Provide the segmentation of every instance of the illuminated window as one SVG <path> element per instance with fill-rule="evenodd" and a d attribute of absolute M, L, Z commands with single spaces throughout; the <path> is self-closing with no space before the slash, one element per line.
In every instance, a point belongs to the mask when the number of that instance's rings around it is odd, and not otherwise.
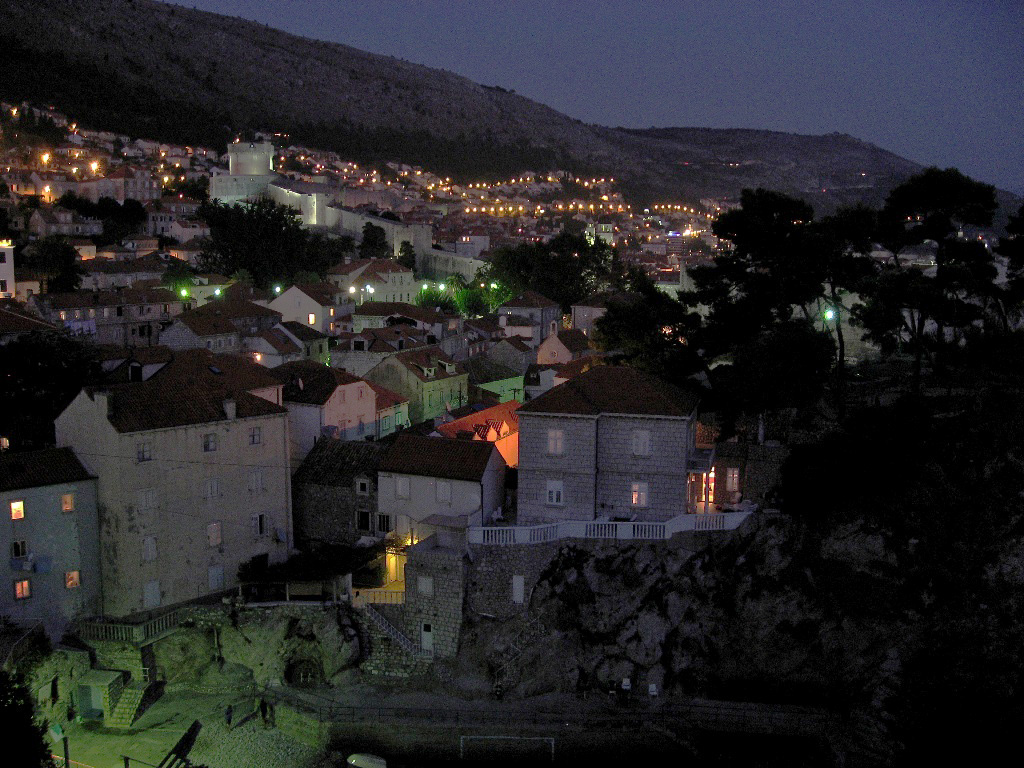
<path fill-rule="evenodd" d="M 256 426 L 249 429 L 249 445 L 257 445 L 261 444 L 261 427 Z"/>
<path fill-rule="evenodd" d="M 638 456 L 647 456 L 651 455 L 651 445 L 650 432 L 646 430 L 634 430 L 632 434 L 632 454 Z"/>
<path fill-rule="evenodd" d="M 726 491 L 730 492 L 734 492 L 738 491 L 739 469 L 735 467 L 726 468 Z"/>
<path fill-rule="evenodd" d="M 21 600 L 28 599 L 31 595 L 30 581 L 26 579 L 14 581 L 14 596 L 16 600 Z"/>
<path fill-rule="evenodd" d="M 715 470 L 713 467 L 710 472 L 701 475 L 701 486 L 698 501 L 714 502 L 715 498 Z"/>
<path fill-rule="evenodd" d="M 217 450 L 217 437 L 215 433 L 207 433 L 203 435 L 203 452 L 212 452 Z"/>
<path fill-rule="evenodd" d="M 564 431 L 559 429 L 549 429 L 547 433 L 547 453 L 550 455 L 562 455 L 564 452 Z"/>
<path fill-rule="evenodd" d="M 74 571 L 65 572 L 65 586 L 69 589 L 80 587 L 80 572 L 76 570 Z"/>
<path fill-rule="evenodd" d="M 436 501 L 443 503 L 451 503 L 451 483 L 448 481 L 438 481 L 436 488 Z"/>
<path fill-rule="evenodd" d="M 24 500 L 10 501 L 10 511 L 12 520 L 24 519 Z"/>
<path fill-rule="evenodd" d="M 648 484 L 645 482 L 633 482 L 631 485 L 631 505 L 635 507 L 647 507 L 648 499 Z"/>
<path fill-rule="evenodd" d="M 316 321 L 316 317 L 315 313 L 309 313 L 308 316 L 308 324 L 311 326 L 315 325 Z"/>
<path fill-rule="evenodd" d="M 221 524 L 220 522 L 212 522 L 207 527 L 207 537 L 209 546 L 214 547 L 218 546 L 222 543 Z"/>
<path fill-rule="evenodd" d="M 563 505 L 563 485 L 562 481 L 549 480 L 547 483 L 546 493 L 547 491 L 547 504 L 552 505 Z"/>
<path fill-rule="evenodd" d="M 73 512 L 75 508 L 75 497 L 73 493 L 62 494 L 61 501 L 63 512 Z"/>

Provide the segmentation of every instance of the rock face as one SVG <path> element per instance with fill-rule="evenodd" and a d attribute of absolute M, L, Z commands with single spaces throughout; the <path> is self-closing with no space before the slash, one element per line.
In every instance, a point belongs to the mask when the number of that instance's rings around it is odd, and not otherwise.
<path fill-rule="evenodd" d="M 731 536 L 712 536 L 697 554 L 674 543 L 591 548 L 570 543 L 561 546 L 540 578 L 523 614 L 489 618 L 467 614 L 462 659 L 483 659 L 496 693 L 518 697 L 553 691 L 609 690 L 629 678 L 634 690 L 645 691 L 648 685 L 687 696 L 823 706 L 858 712 L 860 728 L 877 745 L 888 739 L 886 703 L 900 687 L 900 649 L 904 626 L 872 614 L 878 580 L 895 566 L 883 536 L 847 526 L 823 541 L 811 540 L 805 528 L 785 515 L 755 515 Z M 860 614 L 837 610 L 838 592 L 863 589 L 866 609 Z"/>
<path fill-rule="evenodd" d="M 358 662 L 361 654 L 359 636 L 355 623 L 347 613 L 303 608 L 277 608 L 249 610 L 236 614 L 220 609 L 195 609 L 188 624 L 154 646 L 156 662 L 164 670 L 169 682 L 214 689 L 265 685 L 278 682 L 296 684 L 329 684 Z"/>

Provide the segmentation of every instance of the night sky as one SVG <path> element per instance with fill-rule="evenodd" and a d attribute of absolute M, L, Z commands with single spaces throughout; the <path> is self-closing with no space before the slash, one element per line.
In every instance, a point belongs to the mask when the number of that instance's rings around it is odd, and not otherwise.
<path fill-rule="evenodd" d="M 691 126 L 761 128 L 800 133 L 846 132 L 925 165 L 956 166 L 973 177 L 1024 194 L 1024 0 L 821 0 L 817 2 L 745 0 L 619 0 L 615 1 L 536 0 L 193 0 L 181 4 L 258 21 L 280 29 L 456 72 L 482 84 L 503 86 L 586 122 L 629 127 Z"/>

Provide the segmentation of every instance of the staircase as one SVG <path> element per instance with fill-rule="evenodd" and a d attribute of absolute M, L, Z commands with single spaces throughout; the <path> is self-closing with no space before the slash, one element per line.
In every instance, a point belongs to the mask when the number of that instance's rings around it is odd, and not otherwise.
<path fill-rule="evenodd" d="M 361 609 L 371 620 L 363 623 L 369 642 L 368 652 L 360 667 L 364 673 L 383 677 L 405 679 L 425 674 L 431 669 L 431 655 L 422 651 L 377 609 L 369 605 L 365 605 Z"/>
<path fill-rule="evenodd" d="M 105 726 L 117 728 L 129 728 L 134 721 L 149 684 L 138 680 L 132 680 L 123 690 L 110 716 L 105 720 Z"/>

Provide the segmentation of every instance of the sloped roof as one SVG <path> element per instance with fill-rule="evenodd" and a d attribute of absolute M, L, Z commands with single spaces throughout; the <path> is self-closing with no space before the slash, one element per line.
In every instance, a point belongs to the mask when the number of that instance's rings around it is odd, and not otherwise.
<path fill-rule="evenodd" d="M 83 466 L 71 448 L 66 447 L 27 452 L 13 452 L 7 451 L 0 453 L 0 492 L 82 481 L 93 477 Z"/>
<path fill-rule="evenodd" d="M 477 385 L 519 377 L 521 373 L 484 356 L 477 356 L 466 360 L 463 364 L 467 370 L 470 383 Z"/>
<path fill-rule="evenodd" d="M 590 342 L 588 338 L 581 330 L 575 329 L 562 330 L 558 331 L 557 338 L 571 354 L 578 354 L 584 352 L 590 349 Z"/>
<path fill-rule="evenodd" d="M 48 305 L 54 309 L 72 309 L 133 304 L 151 304 L 181 302 L 181 298 L 168 289 L 160 288 L 125 288 L 127 289 L 99 291 L 83 290 L 67 293 L 49 293 L 38 296 L 37 300 Z"/>
<path fill-rule="evenodd" d="M 23 309 L 12 300 L 2 300 L 0 304 L 0 334 L 24 333 L 42 330 L 56 330 L 56 327 L 33 314 Z"/>
<path fill-rule="evenodd" d="M 302 342 L 312 342 L 328 338 L 328 336 L 305 324 L 295 321 L 284 321 L 279 324 Z"/>
<path fill-rule="evenodd" d="M 296 284 L 294 287 L 304 293 L 318 304 L 322 306 L 332 306 L 335 302 L 334 298 L 337 292 L 337 288 L 333 284 L 325 282 L 320 283 L 302 284 Z"/>
<path fill-rule="evenodd" d="M 239 319 L 265 317 L 282 317 L 281 313 L 268 307 L 260 305 L 244 299 L 235 298 L 231 294 L 190 310 L 189 314 L 198 314 L 212 316 L 220 316 L 227 319 Z M 232 285 L 227 290 L 231 292 Z"/>
<path fill-rule="evenodd" d="M 602 355 L 587 355 L 575 360 L 563 364 L 557 368 L 555 379 L 569 380 L 599 365 L 605 365 L 605 357 Z"/>
<path fill-rule="evenodd" d="M 552 389 L 526 404 L 519 411 L 523 413 L 538 413 L 592 415 L 606 413 L 690 417 L 699 401 L 696 396 L 647 374 L 626 366 L 597 366 Z"/>
<path fill-rule="evenodd" d="M 373 389 L 376 395 L 376 410 L 379 411 L 393 407 L 401 403 L 408 403 L 410 399 L 387 388 L 368 380 L 367 382 Z"/>
<path fill-rule="evenodd" d="M 477 432 L 478 428 L 482 427 L 486 428 L 495 423 L 505 422 L 510 426 L 510 432 L 518 432 L 518 417 L 515 412 L 522 406 L 518 401 L 512 400 L 492 407 L 480 410 L 463 417 L 437 427 L 436 431 L 444 437 L 454 439 L 461 434 Z"/>
<path fill-rule="evenodd" d="M 390 358 L 398 362 L 423 381 L 432 381 L 466 374 L 465 366 L 455 362 L 436 345 L 408 350 L 397 353 Z M 423 372 L 424 368 L 435 368 L 435 376 L 429 377 Z M 449 374 L 444 364 L 454 364 L 454 372 Z"/>
<path fill-rule="evenodd" d="M 199 337 L 238 333 L 237 329 L 227 318 L 214 314 L 191 312 L 187 312 L 175 319 L 180 322 Z"/>
<path fill-rule="evenodd" d="M 326 403 L 338 387 L 360 382 L 360 379 L 344 371 L 321 364 L 312 360 L 302 360 L 285 363 L 270 370 L 277 380 L 284 385 L 284 399 L 289 402 L 322 405 Z"/>
<path fill-rule="evenodd" d="M 399 435 L 380 466 L 380 471 L 476 482 L 481 480 L 494 449 L 493 443 L 425 437 L 403 433 Z"/>
<path fill-rule="evenodd" d="M 385 302 L 367 301 L 355 308 L 353 312 L 353 316 L 377 317 L 404 316 L 422 322 L 430 324 L 446 319 L 447 315 L 423 307 L 401 302 Z"/>
<path fill-rule="evenodd" d="M 362 441 L 344 441 L 325 438 L 317 441 L 313 448 L 303 461 L 293 476 L 293 484 L 312 484 L 339 487 L 352 485 L 357 477 L 366 476 L 376 485 L 376 475 L 387 448 L 383 443 Z"/>
<path fill-rule="evenodd" d="M 111 398 L 112 412 L 107 418 L 116 431 L 124 433 L 216 422 L 225 420 L 224 399 L 236 400 L 236 415 L 240 418 L 286 413 L 286 409 L 250 393 L 251 390 L 280 386 L 269 370 L 242 356 L 222 354 L 215 355 L 205 348 L 176 352 L 172 360 L 147 381 L 113 385 L 105 388 L 90 387 L 85 390 L 92 399 L 105 390 Z"/>
<path fill-rule="evenodd" d="M 301 348 L 291 339 L 279 329 L 274 328 L 256 335 L 265 341 L 277 352 L 283 354 L 297 354 L 302 352 Z"/>
<path fill-rule="evenodd" d="M 537 308 L 558 307 L 557 303 L 551 300 L 539 293 L 534 291 L 525 291 L 525 292 L 503 304 L 502 307 L 515 308 Z"/>

